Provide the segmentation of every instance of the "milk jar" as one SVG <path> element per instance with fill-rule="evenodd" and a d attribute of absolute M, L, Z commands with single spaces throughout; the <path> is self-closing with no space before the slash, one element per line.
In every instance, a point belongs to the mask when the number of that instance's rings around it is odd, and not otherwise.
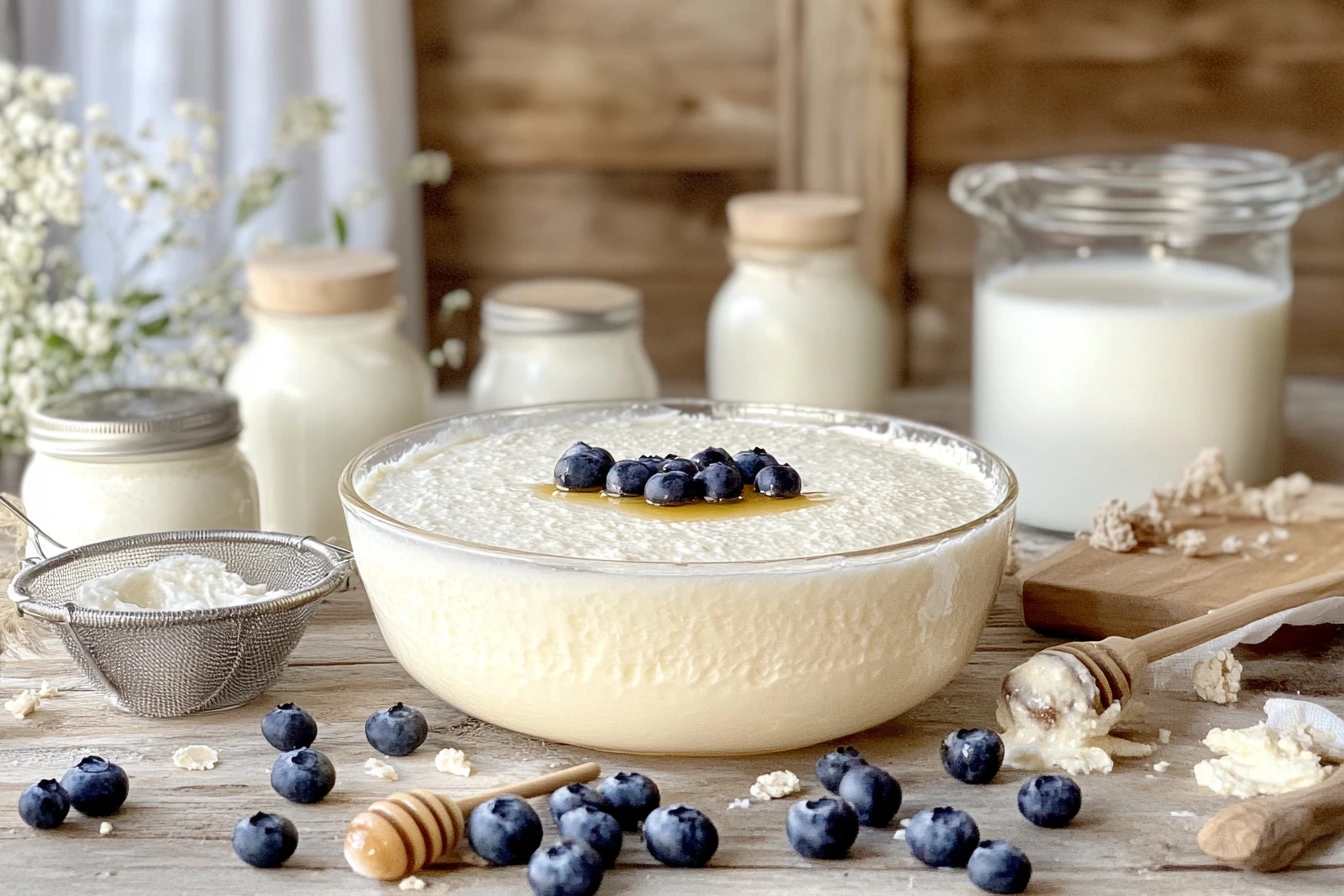
<path fill-rule="evenodd" d="M 396 292 L 397 259 L 389 253 L 322 249 L 271 253 L 248 264 L 250 336 L 226 379 L 226 387 L 237 396 L 244 426 L 240 446 L 255 469 L 261 502 L 261 525 L 265 530 L 343 540 L 347 533 L 337 490 L 338 479 L 348 461 L 379 438 L 428 420 L 433 392 L 433 375 L 424 354 L 397 333 L 405 305 Z"/>
<path fill-rule="evenodd" d="M 1178 479 L 1181 470 L 1204 446 L 1222 447 L 1233 479 L 1258 484 L 1279 473 L 1282 453 L 1282 399 L 1292 282 L 1289 229 L 1303 210 L 1338 195 L 1344 158 L 1331 153 L 1300 165 L 1274 153 L 1215 146 L 1183 145 L 1148 154 L 1086 155 L 966 166 L 954 175 L 952 199 L 979 221 L 975 266 L 973 345 L 973 428 L 975 437 L 1006 460 L 1020 478 L 1019 521 L 1040 528 L 1069 531 L 1087 528 L 1092 510 L 1107 498 L 1143 501 L 1153 488 Z"/>

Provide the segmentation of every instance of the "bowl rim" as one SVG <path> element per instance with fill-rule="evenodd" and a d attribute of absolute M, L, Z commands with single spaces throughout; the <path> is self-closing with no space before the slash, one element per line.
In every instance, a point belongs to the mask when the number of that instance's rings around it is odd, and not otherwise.
<path fill-rule="evenodd" d="M 782 567 L 791 570 L 819 562 L 830 563 L 870 559 L 894 553 L 905 553 L 941 543 L 967 532 L 984 527 L 1013 509 L 1019 493 L 1017 476 L 1004 460 L 974 440 L 938 426 L 888 414 L 776 403 L 673 397 L 635 400 L 567 402 L 448 415 L 389 435 L 364 449 L 347 464 L 339 479 L 338 493 L 345 512 L 414 537 L 485 557 L 538 563 L 590 571 L 655 573 L 660 572 L 719 574 Z M 832 425 L 844 425 L 848 421 L 878 422 L 944 439 L 986 457 L 992 469 L 1002 474 L 1007 484 L 1003 498 L 990 510 L 952 528 L 899 542 L 854 550 L 795 557 L 750 560 L 678 561 L 618 560 L 536 552 L 480 543 L 423 529 L 400 520 L 370 505 L 355 489 L 355 474 L 370 458 L 398 441 L 427 446 L 448 423 L 492 419 L 515 419 L 542 414 L 625 411 L 663 408 L 686 414 L 691 408 L 701 413 L 731 410 L 749 419 L 751 414 L 832 417 Z"/>

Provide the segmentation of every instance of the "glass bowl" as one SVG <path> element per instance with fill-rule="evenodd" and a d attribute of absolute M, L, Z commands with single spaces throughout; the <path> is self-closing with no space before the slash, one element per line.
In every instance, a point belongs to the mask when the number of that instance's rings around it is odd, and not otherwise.
<path fill-rule="evenodd" d="M 868 728 L 898 715 L 937 692 L 963 667 L 978 642 L 1000 582 L 1012 526 L 1017 482 L 1005 463 L 976 444 L 940 429 L 884 415 L 726 402 L 668 400 L 557 405 L 473 414 L 437 421 L 397 434 L 366 450 L 346 467 L 339 486 L 354 554 L 382 634 L 395 657 L 415 679 L 443 700 L 480 719 L 530 735 L 610 751 L 671 754 L 759 753 L 796 748 Z M 956 448 L 980 470 L 997 501 L 992 510 L 952 529 L 910 541 L 845 553 L 769 561 L 684 563 L 593 560 L 511 550 L 475 543 L 469 531 L 449 536 L 424 531 L 381 512 L 361 498 L 355 486 L 370 470 L 418 448 L 555 423 L 571 423 L 581 436 L 585 415 L 666 414 L 669 410 L 696 416 L 859 428 Z"/>

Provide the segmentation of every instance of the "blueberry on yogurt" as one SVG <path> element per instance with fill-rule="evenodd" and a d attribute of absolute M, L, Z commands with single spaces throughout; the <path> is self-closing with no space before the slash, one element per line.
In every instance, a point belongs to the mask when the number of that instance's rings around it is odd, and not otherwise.
<path fill-rule="evenodd" d="M 735 466 L 732 456 L 723 448 L 709 447 L 693 455 L 691 460 L 702 469 L 706 468 L 715 463 L 727 464 Z"/>
<path fill-rule="evenodd" d="M 562 453 L 561 458 L 569 457 L 581 454 L 586 454 L 598 457 L 605 465 L 609 466 L 614 463 L 614 457 L 607 449 L 590 445 L 582 441 L 577 441 Z"/>
<path fill-rule="evenodd" d="M 605 479 L 604 493 L 611 496 L 624 497 L 642 496 L 648 480 L 652 474 L 647 466 L 638 460 L 622 460 L 615 463 L 608 472 Z"/>
<path fill-rule="evenodd" d="M 647 503 L 657 506 L 677 506 L 691 503 L 698 499 L 697 482 L 686 472 L 670 471 L 656 474 L 650 477 L 645 487 L 644 496 Z"/>
<path fill-rule="evenodd" d="M 744 482 L 749 483 L 754 483 L 756 476 L 763 467 L 777 465 L 778 461 L 769 453 L 758 446 L 748 451 L 743 451 L 733 455 L 732 459 L 741 472 Z"/>
<path fill-rule="evenodd" d="M 757 492 L 767 497 L 776 498 L 795 498 L 801 494 L 802 484 L 800 476 L 791 466 L 775 464 L 763 466 L 755 476 L 754 483 Z"/>
<path fill-rule="evenodd" d="M 662 462 L 659 467 L 659 472 L 675 472 L 684 473 L 689 476 L 693 476 L 700 471 L 700 467 L 695 461 L 685 458 L 673 455 L 669 455 Z"/>
<path fill-rule="evenodd" d="M 600 456 L 592 453 L 581 452 L 563 457 L 558 460 L 553 471 L 553 481 L 555 486 L 562 491 L 596 491 L 603 487 L 608 472 L 614 464 Z"/>
<path fill-rule="evenodd" d="M 742 478 L 735 465 L 714 462 L 694 476 L 694 480 L 699 483 L 699 490 L 706 501 L 712 503 L 719 503 L 738 500 L 744 491 Z"/>

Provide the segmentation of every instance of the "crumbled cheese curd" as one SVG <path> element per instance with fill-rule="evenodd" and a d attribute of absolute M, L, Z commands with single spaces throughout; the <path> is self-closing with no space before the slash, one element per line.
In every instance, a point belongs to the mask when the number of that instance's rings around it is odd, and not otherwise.
<path fill-rule="evenodd" d="M 1281 731 L 1270 728 L 1263 722 L 1245 729 L 1212 729 L 1203 742 L 1218 757 L 1199 762 L 1193 769 L 1197 783 L 1221 795 L 1246 798 L 1258 795 L 1283 793 L 1321 783 L 1333 770 L 1321 763 L 1325 757 L 1337 761 L 1344 758 L 1344 747 L 1327 734 L 1304 724 Z"/>
<path fill-rule="evenodd" d="M 370 776 L 388 781 L 397 781 L 399 778 L 398 774 L 392 766 L 381 759 L 376 757 L 371 757 L 364 762 L 365 773 Z"/>
<path fill-rule="evenodd" d="M 237 606 L 257 601 L 269 596 L 265 584 L 249 584 L 238 574 L 228 570 L 226 564 L 219 560 L 191 554 L 178 554 L 161 558 L 143 566 L 126 568 L 112 574 L 87 581 L 80 585 L 74 597 L 76 604 L 94 609 L 120 611 L 185 611 Z"/>
<path fill-rule="evenodd" d="M 1186 529 L 1177 534 L 1173 539 L 1172 545 L 1180 551 L 1186 557 L 1197 557 L 1208 541 L 1206 533 L 1197 529 Z"/>
<path fill-rule="evenodd" d="M 728 810 L 741 810 L 750 808 L 751 804 L 751 800 L 744 798 L 738 798 L 731 801 L 727 806 Z"/>
<path fill-rule="evenodd" d="M 1153 770 L 1159 774 L 1164 773 L 1170 768 L 1171 762 L 1164 760 L 1156 763 L 1152 766 Z"/>
<path fill-rule="evenodd" d="M 1228 704 L 1237 702 L 1243 666 L 1227 649 L 1220 649 L 1213 656 L 1194 665 L 1192 675 L 1194 690 L 1197 697 L 1205 701 L 1220 704 Z"/>
<path fill-rule="evenodd" d="M 426 889 L 428 885 L 425 880 L 413 875 L 401 880 L 398 885 L 399 889 L 407 891 L 413 890 L 417 891 Z"/>
<path fill-rule="evenodd" d="M 472 770 L 471 763 L 467 760 L 463 751 L 455 748 L 447 748 L 439 751 L 434 760 L 435 768 L 442 773 L 465 777 L 470 776 Z"/>
<path fill-rule="evenodd" d="M 11 699 L 4 703 L 4 709 L 18 719 L 22 720 L 41 706 L 41 700 L 36 689 L 24 689 Z"/>
<path fill-rule="evenodd" d="M 176 750 L 172 757 L 172 761 L 177 767 L 189 770 L 209 770 L 214 768 L 218 760 L 218 755 L 216 751 L 205 745 L 189 745 Z"/>
<path fill-rule="evenodd" d="M 753 798 L 763 801 L 782 798 L 798 793 L 801 789 L 801 782 L 797 775 L 787 770 L 781 770 L 759 776 L 750 789 L 750 794 Z"/>
<path fill-rule="evenodd" d="M 99 836 L 106 836 L 113 832 L 114 828 L 113 823 L 106 821 L 100 822 L 99 831 Z"/>
<path fill-rule="evenodd" d="M 1228 535 L 1221 541 L 1220 548 L 1221 553 L 1229 555 L 1235 555 L 1240 553 L 1244 546 L 1244 542 L 1239 536 L 1233 535 Z"/>
<path fill-rule="evenodd" d="M 44 699 L 55 697 L 59 695 L 59 691 L 57 687 L 50 685 L 48 681 L 43 680 L 40 686 L 36 691 L 38 697 Z"/>

